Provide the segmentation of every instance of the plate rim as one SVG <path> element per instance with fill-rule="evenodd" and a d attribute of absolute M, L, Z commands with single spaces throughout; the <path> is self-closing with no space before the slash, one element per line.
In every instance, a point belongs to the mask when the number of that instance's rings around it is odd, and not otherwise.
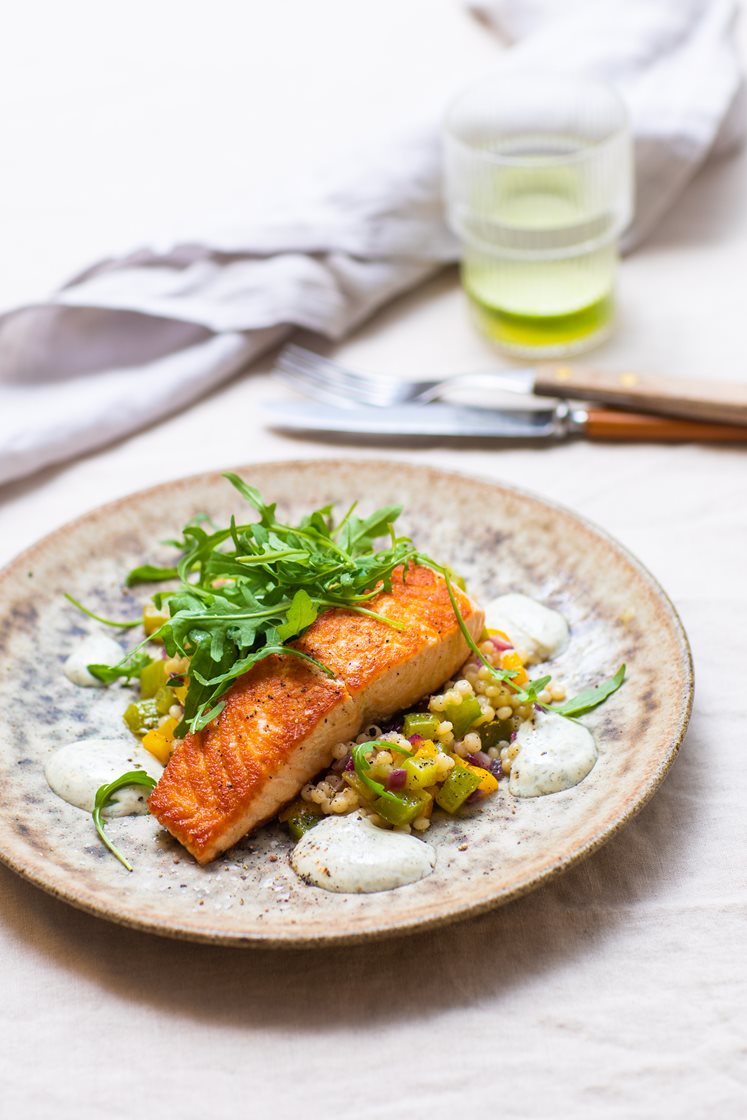
<path fill-rule="evenodd" d="M 199 929 L 142 919 L 116 912 L 62 888 L 22 864 L 0 844 L 0 862 L 24 880 L 58 900 L 95 917 L 126 928 L 174 940 L 225 947 L 277 949 L 319 949 L 402 937 L 442 927 L 486 913 L 539 889 L 600 849 L 645 807 L 662 784 L 677 757 L 688 728 L 693 710 L 695 679 L 692 649 L 682 619 L 670 596 L 646 565 L 612 534 L 592 520 L 561 503 L 510 483 L 496 480 L 481 473 L 450 470 L 397 457 L 364 459 L 338 456 L 327 456 L 302 459 L 266 460 L 183 475 L 145 487 L 95 506 L 57 527 L 11 558 L 0 570 L 0 604 L 5 583 L 40 551 L 84 524 L 129 504 L 134 499 L 143 499 L 195 481 L 218 481 L 228 470 L 240 474 L 261 468 L 283 470 L 336 467 L 358 469 L 364 464 L 373 472 L 378 467 L 403 469 L 413 475 L 436 475 L 443 479 L 477 483 L 536 503 L 577 521 L 617 550 L 649 584 L 660 602 L 666 606 L 679 641 L 685 698 L 668 750 L 655 772 L 624 810 L 577 849 L 553 865 L 512 888 L 477 899 L 473 904 L 443 911 L 423 919 L 399 920 L 390 926 L 385 922 L 361 931 L 302 936 L 294 925 L 288 938 L 274 934 L 226 932 L 219 927 Z"/>

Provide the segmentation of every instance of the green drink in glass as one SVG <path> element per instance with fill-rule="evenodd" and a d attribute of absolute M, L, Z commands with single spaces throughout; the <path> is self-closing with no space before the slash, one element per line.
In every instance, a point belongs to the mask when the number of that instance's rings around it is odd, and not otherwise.
<path fill-rule="evenodd" d="M 528 357 L 568 355 L 589 348 L 608 334 L 613 320 L 618 238 L 632 215 L 631 149 L 624 107 L 609 87 L 563 78 L 517 82 L 487 81 L 459 96 L 446 120 L 446 194 L 450 221 L 463 243 L 462 283 L 482 332 L 510 353 Z"/>

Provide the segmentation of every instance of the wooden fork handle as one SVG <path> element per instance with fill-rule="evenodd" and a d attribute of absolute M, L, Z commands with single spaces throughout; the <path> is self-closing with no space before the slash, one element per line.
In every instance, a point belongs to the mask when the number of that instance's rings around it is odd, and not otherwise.
<path fill-rule="evenodd" d="M 747 426 L 710 423 L 662 417 L 625 411 L 587 408 L 586 412 L 585 435 L 590 439 L 619 441 L 688 442 L 729 441 L 747 443 Z"/>
<path fill-rule="evenodd" d="M 715 381 L 710 382 L 645 375 L 630 372 L 614 373 L 564 365 L 541 366 L 535 372 L 534 391 L 537 395 L 559 396 L 611 405 L 640 412 L 683 417 L 698 421 L 712 421 L 732 425 L 747 425 L 747 383 Z"/>

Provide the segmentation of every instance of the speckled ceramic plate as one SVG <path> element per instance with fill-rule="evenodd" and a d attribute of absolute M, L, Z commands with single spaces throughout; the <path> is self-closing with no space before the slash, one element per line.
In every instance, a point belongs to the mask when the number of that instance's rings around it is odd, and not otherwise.
<path fill-rule="evenodd" d="M 239 510 L 240 500 L 219 474 L 200 476 L 162 485 L 101 508 L 52 534 L 14 561 L 0 576 L 0 789 L 0 858 L 32 882 L 76 906 L 116 922 L 174 937 L 239 945 L 317 945 L 379 937 L 440 924 L 487 910 L 529 891 L 592 852 L 634 815 L 655 791 L 675 757 L 689 718 L 693 683 L 688 641 L 672 605 L 650 574 L 616 542 L 575 514 L 532 496 L 493 483 L 398 463 L 336 460 L 263 464 L 240 471 L 291 517 L 328 502 L 347 504 L 355 496 L 364 509 L 396 501 L 405 505 L 401 526 L 427 551 L 464 574 L 478 599 L 519 590 L 561 610 L 571 625 L 572 641 L 552 670 L 571 693 L 628 663 L 628 682 L 600 709 L 583 719 L 596 734 L 600 760 L 584 782 L 571 790 L 530 800 L 513 800 L 505 787 L 483 808 L 435 823 L 428 835 L 437 850 L 437 867 L 429 878 L 385 894 L 337 895 L 300 882 L 289 865 L 290 840 L 278 826 L 267 826 L 210 866 L 202 869 L 149 817 L 114 819 L 109 830 L 136 867 L 130 875 L 98 843 L 89 815 L 56 798 L 45 783 L 44 763 L 55 747 L 72 739 L 122 734 L 121 714 L 127 693 L 115 688 L 104 691 L 75 688 L 61 673 L 62 661 L 79 636 L 94 627 L 62 598 L 65 589 L 105 615 L 121 617 L 128 609 L 120 581 L 136 563 L 164 561 L 167 553 L 156 542 L 175 533 L 195 512 L 207 510 L 220 520 Z M 129 593 L 131 615 L 145 592 Z"/>

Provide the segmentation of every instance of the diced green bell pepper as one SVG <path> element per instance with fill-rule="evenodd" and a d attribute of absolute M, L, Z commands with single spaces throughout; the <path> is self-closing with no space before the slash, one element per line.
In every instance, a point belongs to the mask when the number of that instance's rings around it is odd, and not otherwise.
<path fill-rule="evenodd" d="M 373 792 L 363 781 L 355 771 L 347 771 L 343 773 L 343 779 L 358 795 L 360 800 L 366 803 L 372 801 L 375 796 Z"/>
<path fill-rule="evenodd" d="M 472 726 L 475 721 L 481 714 L 482 710 L 476 697 L 465 697 L 460 704 L 448 704 L 444 709 L 444 718 L 453 724 L 453 732 L 455 739 L 462 739 Z"/>
<path fill-rule="evenodd" d="M 410 791 L 418 791 L 436 783 L 439 766 L 436 759 L 415 756 L 404 760 L 402 767 L 407 772 L 406 788 Z"/>
<path fill-rule="evenodd" d="M 310 809 L 306 809 L 291 817 L 286 822 L 291 836 L 295 841 L 300 840 L 302 836 L 320 822 L 322 818 L 322 814 L 318 812 L 314 812 Z"/>
<path fill-rule="evenodd" d="M 465 767 L 457 764 L 449 773 L 447 777 L 436 793 L 435 798 L 437 804 L 446 811 L 450 813 L 456 812 L 479 786 L 481 782 L 481 777 Z"/>
<path fill-rule="evenodd" d="M 142 699 L 148 699 L 154 697 L 159 690 L 166 682 L 168 675 L 165 666 L 165 661 L 160 658 L 153 661 L 142 669 L 140 673 L 140 693 Z"/>
<path fill-rule="evenodd" d="M 404 792 L 396 794 L 390 793 L 377 799 L 373 805 L 374 810 L 387 821 L 396 827 L 407 824 L 421 816 L 432 800 L 431 795 L 421 792 Z"/>
<path fill-rule="evenodd" d="M 440 721 L 439 717 L 430 713 L 407 713 L 404 718 L 404 726 L 403 730 L 404 736 L 408 738 L 414 735 L 418 735 L 424 739 L 433 739 L 437 732 Z"/>
<path fill-rule="evenodd" d="M 505 720 L 494 720 L 488 723 L 482 725 L 476 730 L 480 737 L 483 750 L 488 750 L 503 741 L 510 741 L 511 735 L 514 729 L 512 719 Z"/>
<path fill-rule="evenodd" d="M 156 705 L 156 709 L 159 715 L 168 715 L 171 706 L 177 701 L 171 688 L 162 685 L 158 690 L 153 699 Z"/>
<path fill-rule="evenodd" d="M 131 703 L 125 710 L 123 717 L 124 721 L 133 734 L 141 738 L 149 731 L 159 726 L 160 718 L 154 699 L 146 699 Z"/>

